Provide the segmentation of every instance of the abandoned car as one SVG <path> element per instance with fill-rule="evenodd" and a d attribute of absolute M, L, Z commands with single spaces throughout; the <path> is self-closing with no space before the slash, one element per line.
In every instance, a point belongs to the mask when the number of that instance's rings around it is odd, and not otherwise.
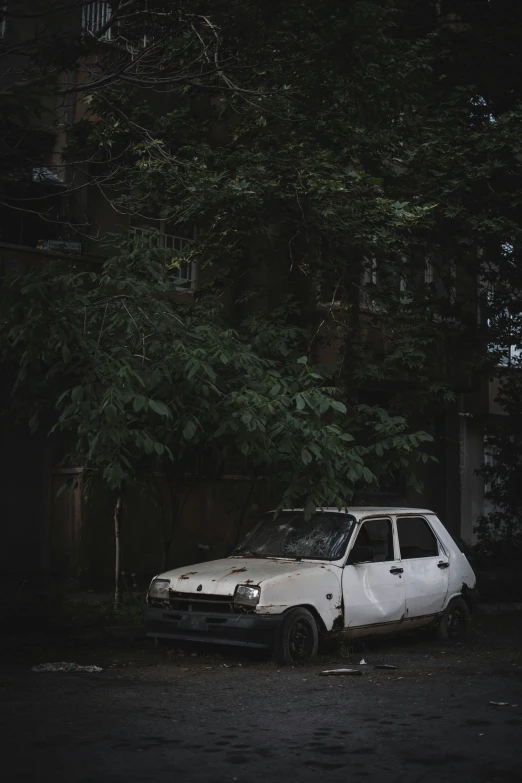
<path fill-rule="evenodd" d="M 464 639 L 477 598 L 475 575 L 465 555 L 433 511 L 409 508 L 353 507 L 342 511 L 332 508 L 317 510 L 308 520 L 301 509 L 266 514 L 229 557 L 168 571 L 152 579 L 144 612 L 148 637 L 180 639 L 269 648 L 281 662 L 292 665 L 310 663 L 315 657 L 320 639 L 343 634 L 353 638 L 432 626 L 440 639 Z"/>

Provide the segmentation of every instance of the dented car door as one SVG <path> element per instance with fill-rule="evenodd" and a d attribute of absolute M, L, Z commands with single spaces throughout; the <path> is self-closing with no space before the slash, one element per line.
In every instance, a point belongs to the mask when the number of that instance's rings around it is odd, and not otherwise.
<path fill-rule="evenodd" d="M 406 599 L 402 565 L 398 557 L 397 545 L 391 518 L 382 517 L 363 520 L 343 571 L 344 622 L 346 631 L 358 636 L 395 630 L 402 622 L 405 612 Z"/>
<path fill-rule="evenodd" d="M 398 516 L 396 520 L 401 559 L 404 570 L 404 581 L 406 592 L 406 607 L 408 620 L 426 617 L 440 613 L 444 607 L 449 585 L 450 563 L 449 557 L 426 518 L 418 515 Z"/>

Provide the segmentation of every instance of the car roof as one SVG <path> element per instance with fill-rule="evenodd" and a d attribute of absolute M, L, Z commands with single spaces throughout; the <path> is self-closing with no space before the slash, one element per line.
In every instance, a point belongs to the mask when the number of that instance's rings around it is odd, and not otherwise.
<path fill-rule="evenodd" d="M 336 513 L 346 513 L 351 514 L 357 518 L 369 515 L 378 515 L 390 514 L 395 515 L 402 514 L 400 515 L 425 514 L 434 514 L 434 512 L 428 509 L 414 507 L 374 506 L 351 506 L 339 510 L 337 507 L 330 507 L 318 508 L 317 511 L 331 512 Z M 303 511 L 303 509 L 283 509 L 283 511 Z"/>

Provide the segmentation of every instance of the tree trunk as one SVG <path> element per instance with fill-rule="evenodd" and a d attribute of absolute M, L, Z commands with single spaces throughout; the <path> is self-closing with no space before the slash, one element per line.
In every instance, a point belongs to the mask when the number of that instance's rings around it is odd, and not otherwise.
<path fill-rule="evenodd" d="M 122 503 L 121 494 L 118 495 L 114 511 L 114 522 L 115 544 L 115 571 L 114 608 L 117 609 L 120 602 L 120 555 L 121 551 L 120 548 L 120 520 Z"/>

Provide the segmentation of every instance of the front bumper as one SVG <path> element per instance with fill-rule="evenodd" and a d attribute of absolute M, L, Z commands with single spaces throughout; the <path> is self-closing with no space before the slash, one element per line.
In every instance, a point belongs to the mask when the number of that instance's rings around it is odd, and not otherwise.
<path fill-rule="evenodd" d="M 254 613 L 232 614 L 205 612 L 184 611 L 152 606 L 146 606 L 143 611 L 146 635 L 150 637 L 196 641 L 259 648 L 271 648 L 276 633 L 283 619 L 282 615 L 259 615 Z"/>

